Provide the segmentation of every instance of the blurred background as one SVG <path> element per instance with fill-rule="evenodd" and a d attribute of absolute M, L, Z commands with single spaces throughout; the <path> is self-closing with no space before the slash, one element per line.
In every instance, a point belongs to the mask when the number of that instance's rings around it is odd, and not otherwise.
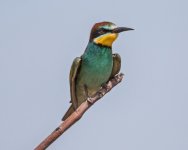
<path fill-rule="evenodd" d="M 113 46 L 113 51 L 119 53 L 122 58 L 122 66 L 121 70 L 125 75 L 123 82 L 116 87 L 100 101 L 95 104 L 92 108 L 88 110 L 81 120 L 72 127 L 62 136 L 47 149 L 52 150 L 68 149 L 66 150 L 105 149 L 112 150 L 116 149 L 133 150 L 188 150 L 188 121 L 187 117 L 188 111 L 188 26 L 188 11 L 187 7 L 188 3 L 186 0 L 160 0 L 156 1 L 146 0 L 139 1 L 135 0 L 128 1 L 120 0 L 113 1 L 107 0 L 86 1 L 80 0 L 75 1 L 67 0 L 62 1 L 58 0 L 51 1 L 47 0 L 5 0 L 0 0 L 0 119 L 0 150 L 31 150 L 37 145 L 59 125 L 62 117 L 68 108 L 70 99 L 69 88 L 69 72 L 73 59 L 83 53 L 88 42 L 90 30 L 94 23 L 102 21 L 109 21 L 113 22 L 119 26 L 124 26 L 134 28 L 134 31 L 122 33 Z"/>

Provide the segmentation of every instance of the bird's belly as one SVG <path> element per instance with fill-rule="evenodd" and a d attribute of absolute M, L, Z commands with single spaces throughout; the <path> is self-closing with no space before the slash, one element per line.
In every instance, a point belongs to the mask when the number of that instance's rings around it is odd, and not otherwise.
<path fill-rule="evenodd" d="M 88 96 L 91 96 L 95 94 L 100 88 L 102 84 L 107 82 L 111 74 L 112 68 L 110 64 L 109 66 L 97 68 L 97 67 L 84 70 L 84 71 L 81 71 L 81 73 L 79 76 L 78 77 L 76 88 L 76 93 L 79 104 L 84 100 L 87 98 L 86 92 L 85 89 L 85 85 L 87 88 Z M 82 74 L 83 72 L 85 73 L 83 74 Z"/>
<path fill-rule="evenodd" d="M 110 68 L 100 68 L 102 69 L 97 69 L 94 71 L 88 72 L 87 77 L 86 83 L 88 87 L 88 88 L 92 88 L 99 87 L 109 79 L 112 69 Z"/>

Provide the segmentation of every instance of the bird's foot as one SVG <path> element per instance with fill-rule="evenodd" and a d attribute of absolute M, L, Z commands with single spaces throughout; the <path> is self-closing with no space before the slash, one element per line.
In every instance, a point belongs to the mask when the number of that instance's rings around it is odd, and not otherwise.
<path fill-rule="evenodd" d="M 108 83 L 103 83 L 101 86 L 101 88 L 104 87 L 106 88 L 107 84 Z"/>
<path fill-rule="evenodd" d="M 97 94 L 101 99 L 105 94 L 104 92 L 100 91 L 98 91 Z"/>
<path fill-rule="evenodd" d="M 87 103 L 88 102 L 91 104 L 95 103 L 94 102 L 91 96 L 90 98 L 88 95 L 87 99 Z"/>
<path fill-rule="evenodd" d="M 108 83 L 106 83 L 102 84 L 102 87 L 100 88 L 105 88 L 107 90 L 111 88 L 112 87 L 112 83 L 108 81 Z"/>

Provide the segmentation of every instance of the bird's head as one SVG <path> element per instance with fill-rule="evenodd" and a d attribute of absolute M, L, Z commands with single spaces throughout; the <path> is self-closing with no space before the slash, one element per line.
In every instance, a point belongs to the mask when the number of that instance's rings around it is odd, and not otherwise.
<path fill-rule="evenodd" d="M 115 41 L 118 36 L 119 33 L 124 31 L 133 30 L 135 29 L 124 27 L 117 27 L 114 23 L 108 22 L 98 22 L 100 23 L 96 23 L 93 27 L 90 34 L 90 42 L 94 42 L 96 44 L 104 46 L 111 47 L 113 42 Z"/>

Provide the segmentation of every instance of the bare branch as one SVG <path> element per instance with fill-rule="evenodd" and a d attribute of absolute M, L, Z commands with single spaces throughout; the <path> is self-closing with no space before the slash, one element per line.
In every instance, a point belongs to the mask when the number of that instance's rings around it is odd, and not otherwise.
<path fill-rule="evenodd" d="M 63 122 L 43 141 L 33 150 L 44 150 L 50 145 L 60 136 L 69 128 L 82 117 L 82 116 L 87 110 L 89 108 L 97 101 L 100 99 L 107 93 L 115 86 L 122 81 L 123 77 L 123 74 L 121 73 L 115 76 L 115 77 L 108 81 L 108 83 L 103 86 L 95 95 L 90 98 L 89 99 L 89 100 L 84 102 L 77 108 L 75 112 L 74 112 Z"/>

